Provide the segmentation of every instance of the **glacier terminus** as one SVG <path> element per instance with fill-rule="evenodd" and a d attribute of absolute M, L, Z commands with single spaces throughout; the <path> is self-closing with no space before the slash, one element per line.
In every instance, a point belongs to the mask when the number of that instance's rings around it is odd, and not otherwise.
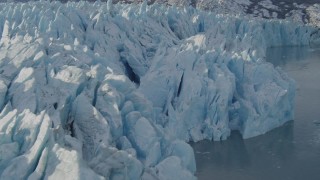
<path fill-rule="evenodd" d="M 252 19 L 252 17 L 232 16 L 198 10 L 191 7 L 164 6 L 159 4 L 112 4 L 110 0 L 107 3 L 70 2 L 64 4 L 55 2 L 0 3 L 0 179 L 8 180 L 26 179 L 30 180 L 45 179 L 122 179 L 133 180 L 137 179 L 190 180 L 195 179 L 196 166 L 194 152 L 188 142 L 196 142 L 204 139 L 218 141 L 227 139 L 231 131 L 238 130 L 244 139 L 263 134 L 294 118 L 293 108 L 295 95 L 295 82 L 288 75 L 265 60 L 267 47 L 320 45 L 320 28 L 282 20 Z"/>

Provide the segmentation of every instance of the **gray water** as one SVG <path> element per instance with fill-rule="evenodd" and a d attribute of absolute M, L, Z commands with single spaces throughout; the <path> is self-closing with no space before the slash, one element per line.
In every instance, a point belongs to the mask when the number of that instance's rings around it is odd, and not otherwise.
<path fill-rule="evenodd" d="M 195 152 L 197 167 L 197 176 L 199 180 L 303 180 L 320 180 L 320 48 L 294 47 L 286 48 L 273 48 L 268 50 L 267 60 L 276 66 L 280 66 L 291 77 L 296 80 L 297 88 L 296 93 L 295 120 L 287 123 L 281 127 L 273 130 L 263 135 L 251 139 L 243 140 L 238 132 L 233 132 L 228 140 L 220 142 L 203 141 L 198 143 L 192 143 Z"/>

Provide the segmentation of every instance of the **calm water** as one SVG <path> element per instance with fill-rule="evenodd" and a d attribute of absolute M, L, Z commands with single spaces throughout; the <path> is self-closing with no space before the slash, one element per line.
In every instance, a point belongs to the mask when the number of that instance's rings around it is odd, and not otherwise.
<path fill-rule="evenodd" d="M 231 137 L 227 140 L 222 142 L 213 142 L 205 141 L 192 144 L 195 152 L 197 164 L 197 177 L 201 180 L 300 180 L 320 180 L 320 48 L 303 48 L 291 47 L 289 48 L 273 48 L 268 51 L 268 61 L 280 67 L 296 80 L 297 85 L 295 115 L 295 120 L 287 123 L 283 126 L 263 135 L 243 141 L 238 132 L 232 133 Z"/>

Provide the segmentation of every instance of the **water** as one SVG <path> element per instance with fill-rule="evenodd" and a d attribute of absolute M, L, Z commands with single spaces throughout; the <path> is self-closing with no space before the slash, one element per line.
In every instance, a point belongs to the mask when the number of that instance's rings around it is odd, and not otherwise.
<path fill-rule="evenodd" d="M 260 136 L 246 140 L 242 140 L 241 135 L 234 131 L 227 141 L 217 142 L 204 141 L 197 143 L 192 143 L 195 153 L 197 164 L 197 177 L 201 180 L 208 180 L 212 179 L 221 180 L 320 180 L 320 48 L 294 47 L 286 48 L 273 48 L 268 50 L 268 61 L 281 68 L 289 74 L 289 76 L 296 80 L 297 85 L 295 113 L 295 120 L 287 123 L 283 126 Z"/>

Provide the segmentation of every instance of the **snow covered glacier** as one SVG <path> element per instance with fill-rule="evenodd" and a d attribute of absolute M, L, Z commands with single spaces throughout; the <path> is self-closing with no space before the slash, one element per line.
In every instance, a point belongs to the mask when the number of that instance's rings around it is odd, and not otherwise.
<path fill-rule="evenodd" d="M 213 140 L 225 140 L 229 135 L 231 130 L 239 130 L 245 139 L 262 134 L 293 119 L 293 105 L 295 90 L 294 82 L 280 70 L 265 62 L 266 48 L 274 46 L 319 44 L 320 34 L 315 27 L 302 26 L 287 22 L 230 17 L 204 12 L 191 8 L 182 9 L 157 5 L 148 6 L 144 3 L 140 5 L 113 5 L 109 3 L 97 2 L 93 4 L 86 2 L 62 4 L 58 2 L 33 2 L 21 4 L 1 4 L 0 11 L 0 103 L 0 179 L 184 179 L 196 179 L 195 175 L 196 167 L 193 150 L 186 142 L 206 139 Z"/>

